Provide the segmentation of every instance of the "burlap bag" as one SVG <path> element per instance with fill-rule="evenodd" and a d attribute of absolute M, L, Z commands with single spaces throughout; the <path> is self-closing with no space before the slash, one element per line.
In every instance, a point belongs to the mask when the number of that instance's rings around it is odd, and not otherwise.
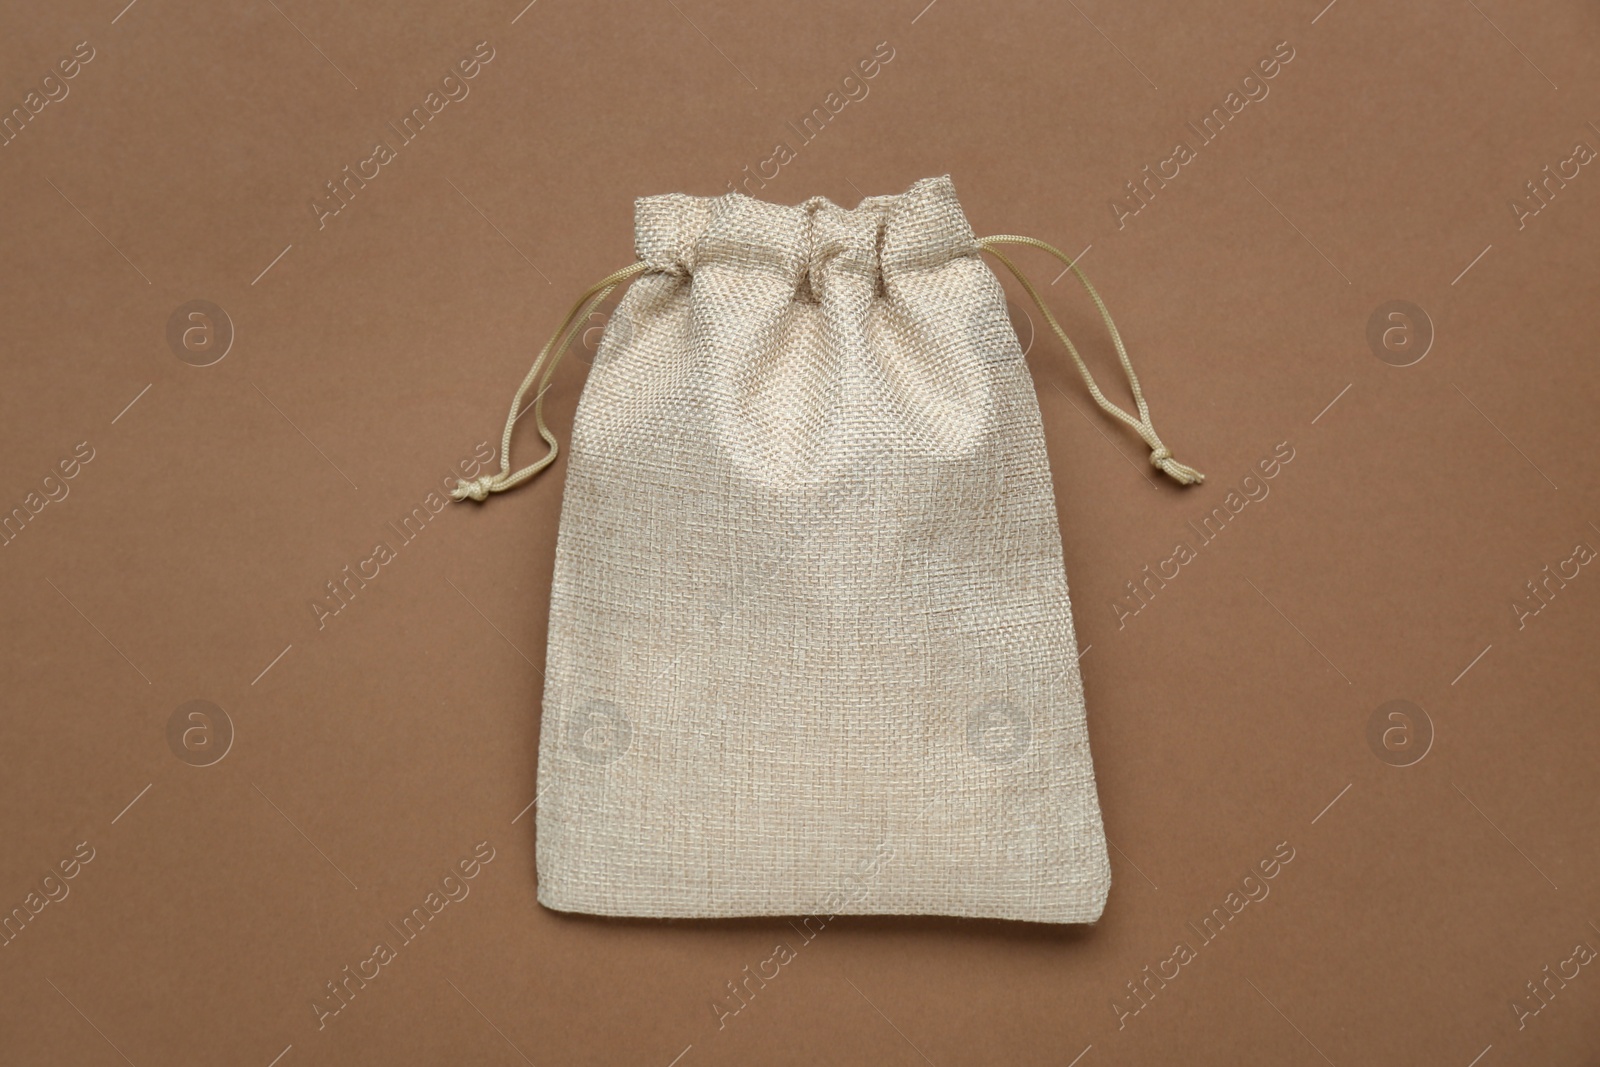
<path fill-rule="evenodd" d="M 945 177 L 846 210 L 818 197 L 792 208 L 743 197 L 651 196 L 636 202 L 636 264 L 592 288 L 578 308 L 592 307 L 624 277 L 636 276 L 602 338 L 575 420 L 556 551 L 538 768 L 537 851 L 540 902 L 563 912 L 662 917 L 898 913 L 1089 923 L 1101 915 L 1110 879 L 1052 485 L 1036 396 L 998 283 Z M 1152 461 L 1182 481 L 1199 477 L 1159 446 L 1140 396 L 1138 420 L 1108 404 L 1085 375 L 1097 399 L 1153 443 Z M 463 484 L 456 495 L 482 500 L 553 460 L 556 441 L 537 417 L 551 453 L 532 467 Z"/>

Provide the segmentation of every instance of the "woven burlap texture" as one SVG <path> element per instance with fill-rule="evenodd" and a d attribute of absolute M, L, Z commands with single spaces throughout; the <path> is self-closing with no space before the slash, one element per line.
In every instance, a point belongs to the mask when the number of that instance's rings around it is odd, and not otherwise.
<path fill-rule="evenodd" d="M 641 917 L 874 914 L 928 914 L 1069 923 L 1099 918 L 1110 881 L 1052 485 L 1036 396 L 997 280 L 984 261 L 949 179 L 941 176 L 845 210 L 822 198 L 784 207 L 734 193 L 712 198 L 665 194 L 636 201 L 636 249 L 649 268 L 632 283 L 606 328 L 576 414 L 556 552 L 538 770 L 537 851 L 540 902 L 557 911 Z"/>

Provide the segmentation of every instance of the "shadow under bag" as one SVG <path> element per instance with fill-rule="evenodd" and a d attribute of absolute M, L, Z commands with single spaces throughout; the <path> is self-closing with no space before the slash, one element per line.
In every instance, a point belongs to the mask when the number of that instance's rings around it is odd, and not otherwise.
<path fill-rule="evenodd" d="M 1054 496 L 1036 395 L 997 279 L 979 255 L 988 250 L 1039 293 L 995 244 L 1028 244 L 1067 257 L 1029 237 L 975 238 L 946 176 L 845 209 L 818 197 L 791 208 L 732 194 L 652 196 L 636 201 L 636 264 L 597 284 L 573 308 L 532 406 L 549 454 L 513 475 L 508 456 L 512 426 L 552 347 L 548 344 L 511 407 L 499 473 L 458 486 L 456 497 L 481 500 L 538 472 L 557 452 L 538 400 L 583 315 L 625 279 L 635 278 L 606 329 L 576 414 L 556 551 L 538 768 L 537 852 L 540 902 L 555 910 L 619 916 L 694 917 L 825 914 L 933 914 L 1081 924 L 1101 916 L 1110 880 Z M 1099 404 L 1150 443 L 1152 463 L 1185 485 L 1201 478 L 1160 444 L 1115 327 L 1106 320 L 1138 403 L 1136 417 L 1107 402 L 1043 303 Z"/>

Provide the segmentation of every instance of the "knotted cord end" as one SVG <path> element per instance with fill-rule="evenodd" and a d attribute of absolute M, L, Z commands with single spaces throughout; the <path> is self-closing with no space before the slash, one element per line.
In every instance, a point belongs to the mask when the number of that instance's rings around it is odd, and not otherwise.
<path fill-rule="evenodd" d="M 1156 445 L 1150 455 L 1150 463 L 1181 485 L 1197 484 L 1204 482 L 1204 475 L 1195 469 L 1173 459 L 1171 451 L 1163 445 Z"/>
<path fill-rule="evenodd" d="M 460 502 L 470 498 L 475 501 L 482 502 L 493 492 L 499 488 L 497 482 L 499 475 L 490 475 L 469 481 L 461 480 L 451 489 L 450 494 L 453 500 Z"/>

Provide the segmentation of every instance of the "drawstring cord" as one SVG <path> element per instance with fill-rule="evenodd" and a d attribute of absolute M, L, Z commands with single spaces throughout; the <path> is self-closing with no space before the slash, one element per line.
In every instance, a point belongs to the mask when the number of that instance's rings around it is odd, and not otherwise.
<path fill-rule="evenodd" d="M 1075 261 L 1053 246 L 1036 238 L 1014 235 L 997 235 L 979 239 L 977 245 L 1003 263 L 1024 287 L 1070 355 L 1093 398 L 1103 410 L 1136 431 L 1151 449 L 1150 463 L 1184 486 L 1204 481 L 1203 474 L 1175 459 L 1154 430 L 1140 384 L 1119 334 L 1105 304 Z M 513 488 L 550 465 L 559 455 L 559 443 L 543 420 L 543 398 L 552 377 L 587 312 L 604 301 L 618 285 L 647 268 L 641 260 L 611 274 L 584 291 L 541 351 L 514 396 L 502 437 L 499 472 L 469 481 L 459 481 L 450 493 L 455 500 L 485 501 L 490 494 Z M 1003 244 L 1024 244 L 1056 256 L 1072 270 L 1093 300 L 1110 334 L 1137 406 L 1137 418 L 1106 399 L 1079 353 L 1024 272 L 996 246 Z M 513 473 L 510 469 L 510 447 L 515 424 L 522 413 L 522 399 L 537 378 L 540 386 L 532 405 L 538 430 L 547 447 L 547 453 L 537 461 Z"/>
<path fill-rule="evenodd" d="M 512 488 L 541 471 L 555 460 L 559 452 L 558 441 L 544 422 L 542 403 L 550 380 L 588 311 L 603 302 L 620 283 L 647 268 L 641 260 L 609 275 L 589 288 L 574 304 L 560 326 L 543 347 L 513 398 L 502 438 L 499 472 L 469 481 L 458 481 L 450 495 L 459 502 L 469 498 L 481 502 L 490 494 Z M 537 376 L 540 380 L 538 392 L 532 404 L 539 433 L 547 445 L 547 452 L 542 458 L 514 473 L 510 473 L 510 447 L 515 424 L 522 413 L 520 409 L 523 398 Z M 540 372 L 554 345 L 554 355 L 540 378 Z"/>
<path fill-rule="evenodd" d="M 1177 461 L 1155 432 L 1140 385 L 1119 333 L 1102 299 L 1075 261 L 1053 246 L 1036 238 L 1014 235 L 996 235 L 979 239 L 977 244 L 1004 264 L 1023 286 L 1069 353 L 1093 398 L 1103 410 L 1136 431 L 1151 449 L 1150 463 L 1182 485 L 1204 482 L 1204 476 L 1195 469 Z M 1000 244 L 1022 244 L 1045 251 L 1063 262 L 1073 271 L 1095 304 L 1110 334 L 1136 404 L 1138 414 L 1137 418 L 1111 402 L 1103 395 L 1086 364 L 1029 279 L 1011 259 L 994 246 Z"/>

